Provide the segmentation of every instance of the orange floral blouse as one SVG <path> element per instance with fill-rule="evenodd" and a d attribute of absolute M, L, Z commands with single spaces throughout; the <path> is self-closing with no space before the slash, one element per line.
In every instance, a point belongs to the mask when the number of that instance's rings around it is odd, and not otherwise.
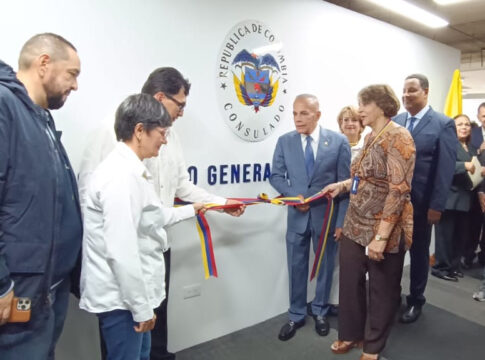
<path fill-rule="evenodd" d="M 406 250 L 411 246 L 413 226 L 413 208 L 410 200 L 411 184 L 415 162 L 415 146 L 411 135 L 406 129 L 392 122 L 386 130 L 373 145 L 374 137 L 369 134 L 365 140 L 363 149 L 372 144 L 364 157 L 364 149 L 354 159 L 351 166 L 351 179 L 357 174 L 360 180 L 356 194 L 350 194 L 350 201 L 343 228 L 343 234 L 350 239 L 363 246 L 368 246 L 379 230 L 384 228 L 389 235 L 385 252 L 392 253 L 398 253 L 401 240 Z M 346 190 L 350 190 L 351 180 L 347 180 L 344 184 Z"/>

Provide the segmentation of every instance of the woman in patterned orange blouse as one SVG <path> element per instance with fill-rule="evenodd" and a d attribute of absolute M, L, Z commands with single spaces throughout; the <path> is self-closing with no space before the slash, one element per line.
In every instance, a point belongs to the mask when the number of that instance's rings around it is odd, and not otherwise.
<path fill-rule="evenodd" d="M 333 352 L 339 354 L 348 352 L 352 348 L 363 346 L 363 353 L 360 359 L 377 359 L 384 347 L 395 315 L 398 309 L 401 290 L 400 286 L 405 252 L 410 247 L 412 239 L 413 212 L 410 200 L 411 183 L 415 161 L 415 146 L 410 133 L 404 128 L 391 121 L 391 117 L 397 114 L 400 106 L 396 95 L 388 85 L 371 85 L 361 90 L 358 96 L 359 104 L 359 113 L 364 125 L 371 128 L 372 132 L 366 136 L 363 149 L 354 160 L 351 167 L 351 179 L 326 186 L 325 190 L 333 197 L 341 193 L 350 192 L 350 202 L 344 223 L 342 240 L 340 246 L 340 280 L 339 339 L 333 343 L 331 348 Z M 369 295 L 367 304 L 366 287 L 366 272 L 369 277 Z"/>

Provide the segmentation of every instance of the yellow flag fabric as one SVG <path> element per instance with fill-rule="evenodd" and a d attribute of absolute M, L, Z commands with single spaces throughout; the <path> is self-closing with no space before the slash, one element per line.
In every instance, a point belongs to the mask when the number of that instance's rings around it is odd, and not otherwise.
<path fill-rule="evenodd" d="M 444 114 L 452 118 L 457 115 L 462 114 L 462 85 L 460 76 L 460 72 L 457 68 L 454 72 L 452 80 L 446 100 L 444 110 Z"/>

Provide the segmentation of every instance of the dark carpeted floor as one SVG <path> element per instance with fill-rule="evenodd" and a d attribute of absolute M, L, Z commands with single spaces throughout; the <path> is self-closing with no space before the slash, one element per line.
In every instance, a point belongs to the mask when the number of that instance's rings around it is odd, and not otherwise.
<path fill-rule="evenodd" d="M 350 353 L 345 355 L 333 355 L 328 347 L 337 337 L 337 323 L 336 318 L 330 318 L 332 330 L 327 337 L 320 337 L 314 332 L 313 319 L 308 317 L 305 327 L 299 329 L 295 337 L 286 342 L 282 342 L 277 339 L 277 333 L 286 320 L 286 313 L 259 324 L 177 353 L 177 360 L 282 360 L 339 359 L 343 360 L 359 358 L 360 350 L 354 350 Z M 469 360 L 484 359 L 485 327 L 428 304 L 421 318 L 415 324 L 405 325 L 396 322 L 393 328 L 386 348 L 380 359 L 399 360 Z"/>

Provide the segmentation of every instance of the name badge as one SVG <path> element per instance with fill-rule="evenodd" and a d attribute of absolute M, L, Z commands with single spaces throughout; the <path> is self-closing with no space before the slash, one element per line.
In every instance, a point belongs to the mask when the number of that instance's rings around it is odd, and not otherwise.
<path fill-rule="evenodd" d="M 351 190 L 351 194 L 356 194 L 357 192 L 360 180 L 360 178 L 356 175 L 355 175 L 352 182 Z"/>

